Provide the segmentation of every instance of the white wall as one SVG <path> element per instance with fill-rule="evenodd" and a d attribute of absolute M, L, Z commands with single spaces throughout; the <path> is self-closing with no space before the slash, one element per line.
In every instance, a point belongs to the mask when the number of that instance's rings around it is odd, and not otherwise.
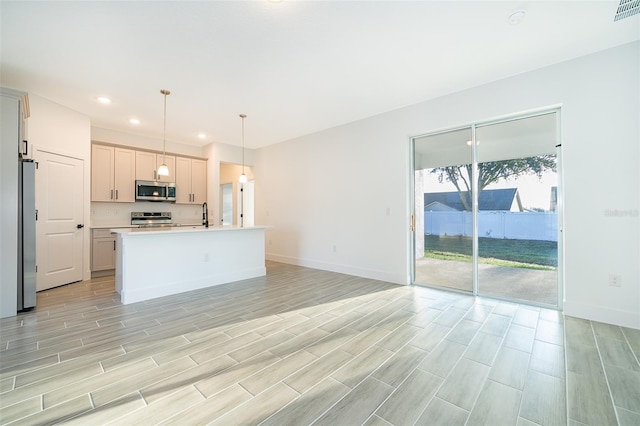
<path fill-rule="evenodd" d="M 35 160 L 38 161 L 38 151 L 45 151 L 76 158 L 83 160 L 84 188 L 84 221 L 86 225 L 90 224 L 90 136 L 90 121 L 87 116 L 33 94 L 29 94 L 29 101 L 31 114 L 28 124 L 29 143 L 35 148 Z M 90 279 L 90 234 L 88 226 L 84 228 L 83 246 L 83 279 Z"/>
<path fill-rule="evenodd" d="M 640 42 L 630 44 L 534 71 L 261 149 L 256 152 L 254 172 L 256 179 L 256 223 L 275 226 L 267 235 L 267 255 L 270 259 L 401 283 L 409 283 L 408 271 L 411 260 L 409 227 L 412 199 L 410 192 L 410 136 L 545 107 L 561 105 L 565 206 L 565 314 L 640 328 L 640 220 L 638 213 L 640 194 L 640 119 Z M 622 274 L 622 288 L 609 287 L 607 280 L 610 273 Z M 626 216 L 608 216 L 606 210 L 617 210 L 630 213 Z"/>

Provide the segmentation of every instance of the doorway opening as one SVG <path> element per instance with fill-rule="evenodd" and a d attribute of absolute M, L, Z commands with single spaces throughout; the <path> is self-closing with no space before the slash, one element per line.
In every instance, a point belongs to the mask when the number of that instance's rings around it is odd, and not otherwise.
<path fill-rule="evenodd" d="M 413 138 L 415 214 L 413 284 L 439 287 L 543 306 L 561 307 L 561 284 L 560 276 L 562 245 L 561 233 L 560 172 L 559 110 L 549 110 L 538 113 L 481 123 Z"/>
<path fill-rule="evenodd" d="M 254 182 L 252 170 L 250 166 L 244 166 L 244 171 L 248 178 L 248 182 L 241 184 L 238 179 L 242 173 L 242 166 L 237 164 L 224 163 L 220 163 L 220 184 L 219 189 L 220 221 L 222 226 L 254 226 Z"/>

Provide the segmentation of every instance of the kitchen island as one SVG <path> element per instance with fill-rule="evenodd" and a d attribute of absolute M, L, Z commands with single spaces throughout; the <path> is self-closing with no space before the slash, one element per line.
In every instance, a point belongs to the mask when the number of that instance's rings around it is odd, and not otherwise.
<path fill-rule="evenodd" d="M 220 227 L 183 226 L 179 227 L 119 229 L 111 229 L 112 233 L 116 234 L 116 289 L 120 295 L 123 305 L 227 283 L 266 275 L 265 258 L 265 227 L 256 226 L 248 227 Z"/>

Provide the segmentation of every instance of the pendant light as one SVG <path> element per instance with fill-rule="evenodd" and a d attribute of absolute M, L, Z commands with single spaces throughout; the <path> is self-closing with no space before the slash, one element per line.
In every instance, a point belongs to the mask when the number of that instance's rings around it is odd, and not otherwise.
<path fill-rule="evenodd" d="M 159 176 L 169 176 L 169 171 L 168 167 L 165 162 L 166 148 L 166 99 L 169 94 L 170 96 L 170 90 L 163 89 L 159 92 L 164 95 L 164 109 L 163 132 L 163 160 L 162 164 L 158 167 L 157 174 Z"/>
<path fill-rule="evenodd" d="M 240 114 L 239 117 L 241 118 L 242 122 L 242 173 L 239 178 L 239 183 L 247 183 L 248 179 L 245 173 L 245 162 L 244 157 L 245 153 L 244 140 L 245 139 L 244 134 L 244 119 L 247 117 L 246 114 Z"/>

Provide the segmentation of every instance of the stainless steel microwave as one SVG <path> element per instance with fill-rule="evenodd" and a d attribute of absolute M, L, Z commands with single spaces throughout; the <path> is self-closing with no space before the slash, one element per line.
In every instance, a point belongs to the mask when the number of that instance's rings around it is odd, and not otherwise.
<path fill-rule="evenodd" d="M 147 201 L 157 201 L 176 202 L 176 184 L 171 182 L 162 182 L 150 181 L 136 180 L 136 200 Z"/>

